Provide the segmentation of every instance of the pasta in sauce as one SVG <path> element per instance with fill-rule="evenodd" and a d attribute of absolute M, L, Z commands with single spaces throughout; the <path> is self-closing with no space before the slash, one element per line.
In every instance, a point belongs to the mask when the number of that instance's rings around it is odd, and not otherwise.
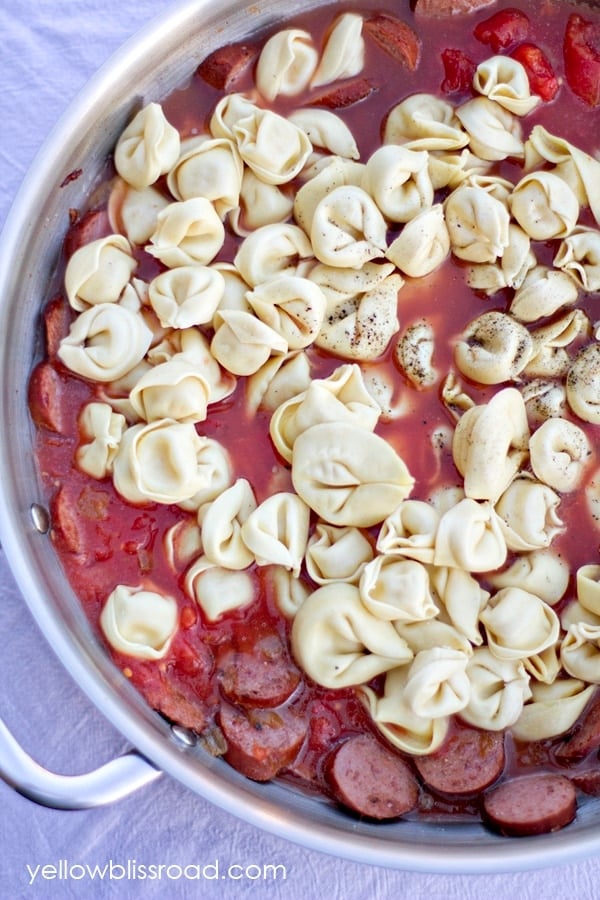
<path fill-rule="evenodd" d="M 117 142 L 106 207 L 86 211 L 72 229 L 62 297 L 46 309 L 47 331 L 60 334 L 31 379 L 30 403 L 38 429 L 37 455 L 51 498 L 53 540 L 76 592 L 120 668 L 161 714 L 196 732 L 250 777 L 266 780 L 278 773 L 331 794 L 325 761 L 331 747 L 366 731 L 408 760 L 435 755 L 463 727 L 502 734 L 516 747 L 500 779 L 526 770 L 530 744 L 546 770 L 556 768 L 552 747 L 571 731 L 600 685 L 597 444 L 599 363 L 594 301 L 600 286 L 599 148 L 593 144 L 596 108 L 565 82 L 551 101 L 516 55 L 493 52 L 472 34 L 491 9 L 440 20 L 410 11 L 375 14 L 366 1 L 361 11 L 339 14 L 328 7 L 252 41 L 252 60 L 227 90 L 215 85 L 209 57 L 182 91 L 141 108 Z M 242 761 L 240 720 L 267 711 L 292 735 L 289 752 L 268 772 Z M 569 10 L 549 4 L 532 15 L 529 28 L 558 68 L 562 63 L 547 29 L 565 30 Z M 419 813 L 478 815 L 477 801 L 433 793 Z M 454 40 L 469 65 L 469 79 L 449 89 L 439 59 Z M 45 409 L 37 384 L 43 375 L 53 383 L 52 410 Z M 566 135 L 553 134 L 551 123 L 564 121 Z"/>

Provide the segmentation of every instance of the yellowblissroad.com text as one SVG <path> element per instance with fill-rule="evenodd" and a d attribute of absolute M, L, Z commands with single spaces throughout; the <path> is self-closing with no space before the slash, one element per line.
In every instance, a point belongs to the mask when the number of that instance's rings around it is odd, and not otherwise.
<path fill-rule="evenodd" d="M 191 863 L 184 865 L 173 863 L 143 863 L 131 858 L 120 862 L 110 859 L 102 863 L 81 863 L 62 858 L 51 863 L 26 864 L 26 874 L 29 886 L 43 882 L 70 881 L 89 882 L 112 881 L 162 881 L 166 882 L 185 881 L 197 882 L 201 881 L 285 881 L 287 876 L 286 867 L 282 864 L 267 863 L 263 864 L 244 863 L 222 864 L 218 859 L 208 863 Z"/>

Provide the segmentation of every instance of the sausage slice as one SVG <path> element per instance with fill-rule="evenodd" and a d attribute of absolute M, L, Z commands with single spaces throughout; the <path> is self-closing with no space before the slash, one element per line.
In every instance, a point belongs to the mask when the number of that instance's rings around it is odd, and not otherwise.
<path fill-rule="evenodd" d="M 486 789 L 501 776 L 505 763 L 504 733 L 485 731 L 472 728 L 462 727 L 447 740 L 439 751 L 431 755 L 415 758 L 415 765 L 427 787 L 438 793 L 446 795 L 473 795 Z"/>
<path fill-rule="evenodd" d="M 240 709 L 223 702 L 219 715 L 219 723 L 227 744 L 227 749 L 224 755 L 230 765 L 249 779 L 261 782 L 270 780 L 294 761 L 306 734 L 307 728 L 306 722 L 289 708 L 283 708 L 278 710 L 260 709 Z"/>
<path fill-rule="evenodd" d="M 57 433 L 63 433 L 65 426 L 63 414 L 65 387 L 65 383 L 53 365 L 47 361 L 43 361 L 36 366 L 31 375 L 28 387 L 28 403 L 31 416 L 36 425 L 46 428 Z"/>
<path fill-rule="evenodd" d="M 593 751 L 600 747 L 600 695 L 596 695 L 591 704 L 584 713 L 582 719 L 558 747 L 555 754 L 558 762 L 562 764 L 568 764 L 582 759 Z"/>
<path fill-rule="evenodd" d="M 326 777 L 336 798 L 340 803 L 363 816 L 379 820 L 397 818 L 407 813 L 417 805 L 418 789 L 416 780 L 409 766 L 399 756 L 388 750 L 373 736 L 364 734 L 352 737 L 343 742 L 334 752 L 326 768 Z"/>
<path fill-rule="evenodd" d="M 273 708 L 282 705 L 296 689 L 301 679 L 301 673 L 288 656 L 286 650 L 279 637 L 275 633 L 262 637 L 250 651 L 227 650 L 218 661 L 217 667 L 221 675 L 221 687 L 223 692 L 231 702 L 244 706 Z"/>
<path fill-rule="evenodd" d="M 483 799 L 483 818 L 492 828 L 507 836 L 528 836 L 552 832 L 567 826 L 576 816 L 576 790 L 572 783 L 566 776 L 555 774 L 542 774 L 512 779 L 491 790 Z"/>

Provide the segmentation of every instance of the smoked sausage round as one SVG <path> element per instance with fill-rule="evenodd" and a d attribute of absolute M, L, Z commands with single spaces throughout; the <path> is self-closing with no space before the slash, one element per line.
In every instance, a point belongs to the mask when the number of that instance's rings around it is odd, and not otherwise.
<path fill-rule="evenodd" d="M 386 749 L 374 736 L 363 734 L 348 738 L 335 749 L 326 768 L 326 776 L 335 797 L 343 805 L 365 817 L 381 820 L 400 817 L 415 807 L 418 799 L 418 785 L 409 765 L 392 751 Z"/>
<path fill-rule="evenodd" d="M 488 792 L 483 799 L 483 818 L 493 828 L 506 836 L 528 836 L 553 832 L 569 824 L 576 816 L 576 790 L 571 781 L 565 776 L 557 774 L 543 774 L 519 777 L 509 780 Z"/>

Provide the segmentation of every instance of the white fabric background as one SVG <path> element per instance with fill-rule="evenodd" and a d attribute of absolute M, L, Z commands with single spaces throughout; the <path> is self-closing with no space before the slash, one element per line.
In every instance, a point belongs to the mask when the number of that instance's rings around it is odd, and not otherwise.
<path fill-rule="evenodd" d="M 492 897 L 496 900 L 557 900 L 567 895 L 585 900 L 600 897 L 600 859 L 591 859 L 563 867 L 494 876 L 432 876 L 365 866 L 308 851 L 264 833 L 213 807 L 165 776 L 133 797 L 107 808 L 77 812 L 59 812 L 35 806 L 0 782 L 0 896 L 8 898 L 134 897 L 205 898 L 271 897 L 300 900 L 310 897 L 345 900 L 357 898 L 455 900 Z M 162 0 L 19 0 L 0 5 L 0 226 L 4 221 L 20 182 L 54 122 L 88 78 L 122 42 L 169 4 Z M 0 656 L 1 715 L 28 751 L 48 768 L 68 774 L 85 771 L 126 750 L 126 742 L 84 696 L 63 669 L 28 614 L 0 550 L 2 652 Z M 221 866 L 284 864 L 288 878 L 266 883 L 249 880 L 192 883 L 176 882 L 139 882 L 39 881 L 30 888 L 26 865 L 55 864 L 60 860 L 93 865 L 130 859 L 142 863 L 206 864 L 219 860 Z"/>

